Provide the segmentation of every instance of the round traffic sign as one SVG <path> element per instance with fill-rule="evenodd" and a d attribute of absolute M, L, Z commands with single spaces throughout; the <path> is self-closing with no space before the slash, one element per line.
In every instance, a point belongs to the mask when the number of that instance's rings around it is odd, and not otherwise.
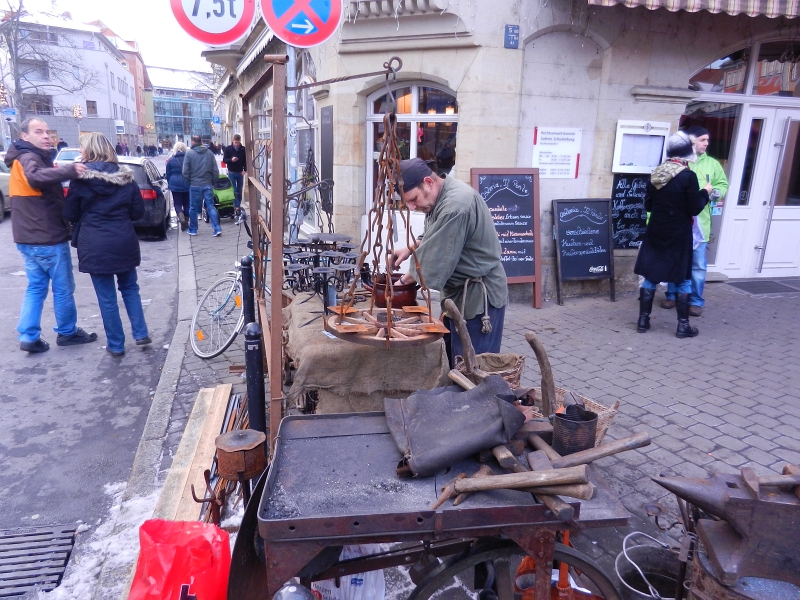
<path fill-rule="evenodd" d="M 262 14 L 267 25 L 279 39 L 292 46 L 306 48 L 320 45 L 330 38 L 337 30 L 343 17 L 342 0 L 261 0 Z"/>
<path fill-rule="evenodd" d="M 210 45 L 223 45 L 232 43 L 244 35 L 253 23 L 255 12 L 255 0 L 170 0 L 171 7 L 174 15 L 181 27 L 193 38 Z"/>

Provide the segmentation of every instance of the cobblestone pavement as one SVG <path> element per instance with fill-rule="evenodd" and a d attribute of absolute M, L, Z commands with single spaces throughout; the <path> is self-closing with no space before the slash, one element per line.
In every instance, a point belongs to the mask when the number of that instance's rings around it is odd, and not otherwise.
<path fill-rule="evenodd" d="M 779 473 L 785 462 L 800 463 L 800 374 L 796 366 L 800 364 L 800 280 L 788 282 L 799 290 L 796 294 L 751 296 L 723 283 L 706 285 L 706 303 L 702 317 L 690 321 L 701 330 L 697 338 L 680 340 L 675 337 L 676 313 L 656 306 L 663 296 L 659 292 L 651 317 L 652 328 L 646 335 L 635 332 L 638 303 L 636 294 L 618 294 L 615 304 L 606 297 L 567 298 L 563 307 L 548 301 L 540 311 L 521 305 L 512 305 L 506 315 L 503 350 L 526 355 L 526 370 L 522 383 L 539 386 L 539 369 L 534 355 L 524 338 L 525 331 L 533 331 L 544 342 L 557 384 L 609 406 L 619 399 L 621 406 L 607 437 L 613 439 L 644 430 L 652 437 L 652 445 L 595 462 L 633 517 L 630 530 L 588 532 L 578 544 L 613 573 L 611 558 L 621 550 L 621 534 L 633 529 L 654 531 L 643 505 L 658 501 L 675 513 L 675 499 L 649 478 L 663 473 L 701 478 L 712 472 L 737 472 L 740 466 L 753 466 L 758 474 Z"/>
<path fill-rule="evenodd" d="M 653 310 L 651 331 L 643 335 L 634 330 L 639 305 L 635 294 L 619 294 L 614 304 L 606 297 L 567 298 L 563 307 L 548 301 L 540 311 L 518 303 L 507 309 L 503 350 L 527 356 L 523 384 L 539 385 L 539 372 L 535 356 L 523 338 L 526 331 L 535 331 L 547 349 L 557 384 L 609 406 L 619 399 L 621 406 L 606 438 L 613 439 L 646 430 L 654 442 L 650 446 L 595 462 L 606 479 L 634 516 L 628 528 L 589 531 L 575 540 L 577 545 L 613 574 L 613 559 L 620 550 L 622 536 L 633 529 L 656 533 L 644 505 L 658 501 L 675 515 L 675 500 L 649 478 L 664 473 L 701 478 L 714 471 L 737 471 L 740 466 L 752 465 L 758 473 L 779 472 L 786 462 L 800 463 L 800 371 L 800 280 L 787 282 L 798 288 L 798 293 L 752 296 L 721 282 L 707 285 L 704 316 L 691 322 L 701 330 L 697 339 L 675 339 L 676 313 L 658 308 L 660 292 Z M 205 361 L 194 356 L 188 346 L 179 381 L 170 430 L 170 446 L 175 449 L 199 388 L 223 382 L 233 383 L 235 392 L 244 392 L 244 379 L 229 373 L 229 366 L 245 364 L 241 335 L 221 357 Z M 222 219 L 223 236 L 212 239 L 209 226 L 201 223 L 198 236 L 190 237 L 198 297 L 224 272 L 233 268 L 235 258 L 248 253 L 244 230 L 237 249 L 237 227 L 228 219 Z"/>

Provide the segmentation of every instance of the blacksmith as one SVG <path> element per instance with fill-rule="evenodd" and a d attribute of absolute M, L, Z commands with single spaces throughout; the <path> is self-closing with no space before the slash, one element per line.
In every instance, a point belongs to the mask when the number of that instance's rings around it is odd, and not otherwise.
<path fill-rule="evenodd" d="M 479 194 L 468 185 L 450 176 L 443 179 L 433 173 L 422 159 L 401 160 L 401 169 L 404 185 L 404 198 L 410 209 L 426 213 L 424 233 L 416 239 L 416 251 L 425 285 L 440 292 L 442 304 L 446 298 L 451 298 L 463 315 L 476 353 L 500 351 L 508 292 L 505 272 L 501 262 L 501 248 L 489 209 Z M 451 367 L 455 356 L 462 354 L 461 343 L 451 319 L 445 317 L 444 321 L 451 333 L 445 339 Z M 411 256 L 411 248 L 402 248 L 394 251 L 395 268 Z M 404 275 L 399 283 L 408 284 L 415 280 L 419 283 L 419 275 L 412 264 L 410 273 Z"/>

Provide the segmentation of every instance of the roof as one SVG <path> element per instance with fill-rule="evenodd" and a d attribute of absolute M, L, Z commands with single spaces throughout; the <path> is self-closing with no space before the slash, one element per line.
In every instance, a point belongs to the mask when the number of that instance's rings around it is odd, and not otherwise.
<path fill-rule="evenodd" d="M 63 15 L 57 15 L 49 13 L 31 12 L 22 15 L 20 22 L 26 24 L 34 24 L 44 26 L 102 34 L 101 29 L 93 25 L 81 23 L 73 20 Z"/>
<path fill-rule="evenodd" d="M 206 88 L 200 82 L 210 74 L 206 72 L 192 71 L 150 66 L 146 66 L 148 75 L 153 88 L 163 88 L 183 90 L 193 90 L 210 91 Z"/>

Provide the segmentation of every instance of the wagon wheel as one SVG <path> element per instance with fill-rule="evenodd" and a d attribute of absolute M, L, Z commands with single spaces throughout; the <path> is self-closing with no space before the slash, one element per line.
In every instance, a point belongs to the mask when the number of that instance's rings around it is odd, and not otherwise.
<path fill-rule="evenodd" d="M 515 577 L 520 563 L 527 553 L 511 541 L 479 545 L 467 554 L 457 555 L 446 560 L 427 575 L 409 595 L 408 600 L 426 600 L 433 598 L 463 597 L 464 590 L 471 595 L 480 591 L 482 586 L 476 589 L 476 568 L 485 563 L 492 566 L 486 570 L 494 573 L 495 583 L 493 587 L 499 600 L 513 600 L 520 597 L 520 593 L 514 590 Z M 565 563 L 570 566 L 570 574 L 579 585 L 591 591 L 593 595 L 576 595 L 575 598 L 602 598 L 606 600 L 620 600 L 620 596 L 615 585 L 596 563 L 577 550 L 557 543 L 554 552 L 554 564 Z M 526 585 L 519 581 L 521 588 Z"/>

